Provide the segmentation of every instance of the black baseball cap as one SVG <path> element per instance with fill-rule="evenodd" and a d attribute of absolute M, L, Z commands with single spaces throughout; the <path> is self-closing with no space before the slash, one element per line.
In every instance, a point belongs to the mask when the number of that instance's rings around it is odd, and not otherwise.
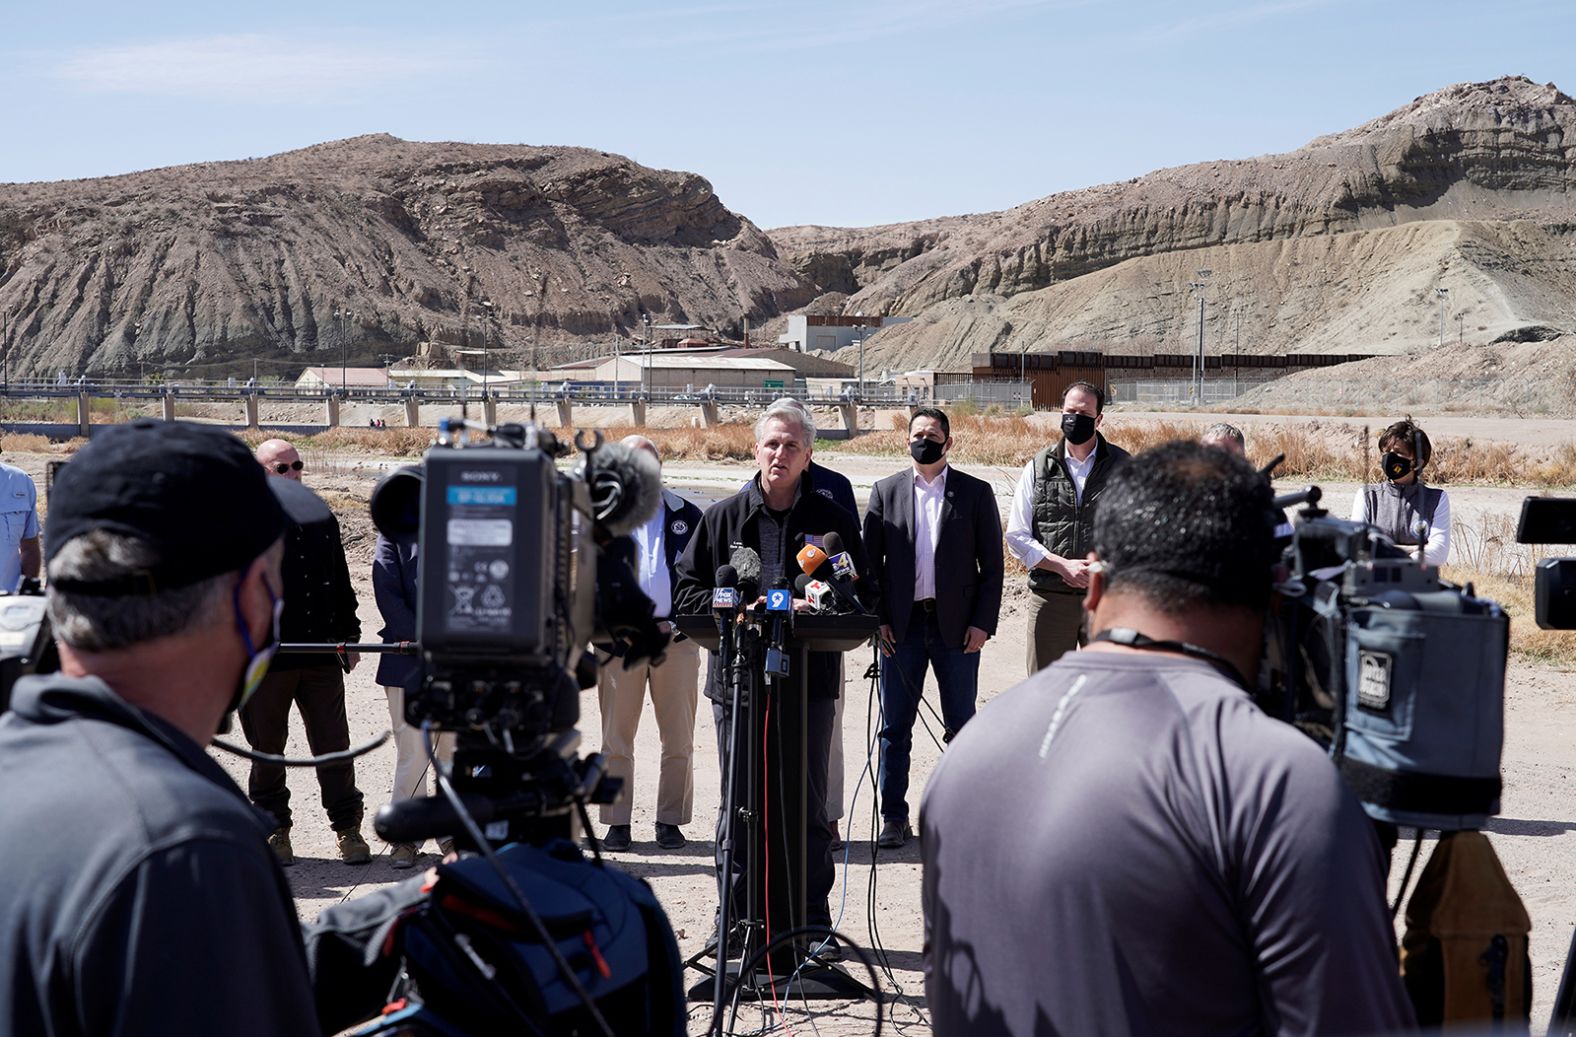
<path fill-rule="evenodd" d="M 181 587 L 247 566 L 266 551 L 286 530 L 286 518 L 264 471 L 242 441 L 220 428 L 190 423 L 141 419 L 97 433 L 57 475 L 50 493 L 44 533 L 46 563 L 75 537 L 98 529 L 138 540 L 151 547 L 159 560 L 145 572 L 112 581 L 51 580 L 51 586 L 68 592 L 112 596 L 153 593 Z"/>

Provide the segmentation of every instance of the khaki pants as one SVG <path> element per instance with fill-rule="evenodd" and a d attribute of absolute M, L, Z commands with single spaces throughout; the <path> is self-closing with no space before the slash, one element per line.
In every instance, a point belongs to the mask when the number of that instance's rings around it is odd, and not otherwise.
<path fill-rule="evenodd" d="M 606 825 L 630 824 L 635 790 L 634 745 L 648 684 L 661 742 L 656 819 L 659 823 L 682 825 L 690 822 L 693 804 L 693 737 L 698 699 L 699 651 L 693 641 L 687 640 L 668 645 L 663 663 L 653 667 L 644 659 L 625 671 L 622 659 L 612 659 L 598 669 L 598 690 L 602 721 L 602 748 L 610 775 L 624 778 L 624 791 L 618 802 L 601 806 L 600 819 Z"/>
<path fill-rule="evenodd" d="M 1074 648 L 1087 643 L 1087 637 L 1083 627 L 1083 594 L 1042 593 L 1031 592 L 1029 608 L 1026 660 L 1027 672 L 1031 676 Z"/>
<path fill-rule="evenodd" d="M 426 746 L 423 741 L 421 729 L 408 724 L 404 716 L 404 689 L 396 686 L 384 686 L 390 712 L 392 728 L 396 749 L 396 761 L 390 802 L 396 803 L 419 796 L 438 793 L 436 776 L 432 774 Z M 452 761 L 456 736 L 451 732 L 436 735 L 437 753 L 440 763 L 447 768 Z"/>

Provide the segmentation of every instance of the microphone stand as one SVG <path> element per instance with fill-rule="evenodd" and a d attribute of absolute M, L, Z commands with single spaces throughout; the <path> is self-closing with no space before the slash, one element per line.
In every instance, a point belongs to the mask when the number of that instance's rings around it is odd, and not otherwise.
<path fill-rule="evenodd" d="M 698 962 L 709 953 L 715 953 L 716 965 L 711 984 L 702 983 L 688 992 L 693 1000 L 706 985 L 712 986 L 713 1020 L 720 1019 L 727 989 L 729 932 L 734 925 L 732 903 L 735 893 L 736 825 L 749 832 L 757 820 L 760 794 L 756 782 L 758 759 L 754 739 L 741 738 L 741 730 L 752 730 L 756 697 L 746 685 L 760 632 L 752 623 L 735 624 L 736 613 L 729 616 L 720 634 L 719 659 L 727 692 L 727 758 L 729 762 L 721 811 L 724 822 L 719 842 L 718 911 L 716 940 L 685 963 L 704 971 Z M 742 943 L 743 959 L 748 959 L 759 942 L 758 933 L 762 917 L 760 905 L 756 904 L 753 884 L 745 883 L 747 900 L 742 921 L 746 928 Z M 756 840 L 752 837 L 745 839 L 746 875 L 758 868 Z M 737 979 L 755 993 L 754 973 L 748 977 L 741 974 Z M 742 791 L 737 784 L 741 767 L 745 777 Z"/>

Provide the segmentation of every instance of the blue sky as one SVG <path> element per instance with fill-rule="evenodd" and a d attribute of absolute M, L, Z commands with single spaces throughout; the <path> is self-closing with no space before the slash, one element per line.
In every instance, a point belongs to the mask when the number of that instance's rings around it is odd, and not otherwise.
<path fill-rule="evenodd" d="M 1319 134 L 1347 129 L 1448 84 L 1520 73 L 1576 93 L 1576 6 L 1565 0 L 1375 4 L 1369 0 L 972 0 L 635 3 L 618 0 L 592 5 L 516 3 L 143 3 L 9 4 L 0 38 L 0 182 L 97 176 L 194 161 L 258 156 L 363 133 L 386 132 L 409 139 L 579 145 L 617 152 L 648 165 L 696 171 L 711 180 L 725 203 L 765 227 L 797 223 L 863 225 L 1003 208 L 1050 193 L 1128 178 L 1163 166 L 1292 150 Z"/>

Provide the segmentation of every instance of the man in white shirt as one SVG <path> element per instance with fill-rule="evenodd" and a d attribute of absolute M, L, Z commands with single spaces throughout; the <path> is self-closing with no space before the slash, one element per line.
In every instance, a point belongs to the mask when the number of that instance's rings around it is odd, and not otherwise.
<path fill-rule="evenodd" d="M 22 468 L 0 462 L 0 534 L 5 538 L 0 547 L 0 590 L 15 592 L 22 577 L 36 578 L 39 574 L 41 557 L 36 484 Z"/>
<path fill-rule="evenodd" d="M 1027 673 L 1034 674 L 1082 642 L 1083 600 L 1089 577 L 1087 556 L 1092 547 L 1092 529 L 1096 506 L 1110 475 L 1128 460 L 1128 452 L 1109 443 L 1099 431 L 1103 423 L 1104 392 L 1081 380 L 1070 385 L 1063 393 L 1062 439 L 1048 446 L 1025 466 L 1017 486 L 1006 532 L 1007 548 L 1029 571 L 1031 593 L 1026 656 Z"/>
<path fill-rule="evenodd" d="M 617 802 L 600 807 L 601 820 L 610 826 L 602 841 L 603 848 L 616 851 L 629 849 L 632 843 L 631 819 L 635 787 L 634 745 L 645 697 L 649 689 L 661 741 L 655 834 L 658 847 L 677 850 L 687 843 L 680 827 L 691 821 L 693 805 L 693 738 L 698 696 L 699 654 L 695 644 L 679 635 L 670 643 L 660 664 L 643 658 L 626 669 L 622 660 L 607 660 L 598 669 L 598 691 L 602 722 L 602 748 L 610 775 L 625 779 L 624 793 Z M 654 615 L 665 631 L 672 632 L 674 566 L 699 524 L 703 514 L 698 507 L 664 488 L 662 504 L 648 521 L 609 549 L 626 555 L 643 591 L 654 603 Z M 649 451 L 661 464 L 658 448 L 646 437 L 635 435 L 624 438 L 623 445 Z"/>
<path fill-rule="evenodd" d="M 980 648 L 996 630 L 1003 585 L 1000 515 L 990 485 L 948 465 L 951 443 L 949 420 L 942 410 L 926 407 L 913 412 L 909 432 L 913 468 L 879 481 L 872 490 L 863 528 L 866 555 L 883 591 L 877 608 L 883 654 L 881 669 L 880 794 L 883 823 L 877 843 L 886 848 L 902 847 L 911 834 L 907 795 L 912 731 L 928 669 L 934 671 L 947 741 L 975 714 Z"/>

